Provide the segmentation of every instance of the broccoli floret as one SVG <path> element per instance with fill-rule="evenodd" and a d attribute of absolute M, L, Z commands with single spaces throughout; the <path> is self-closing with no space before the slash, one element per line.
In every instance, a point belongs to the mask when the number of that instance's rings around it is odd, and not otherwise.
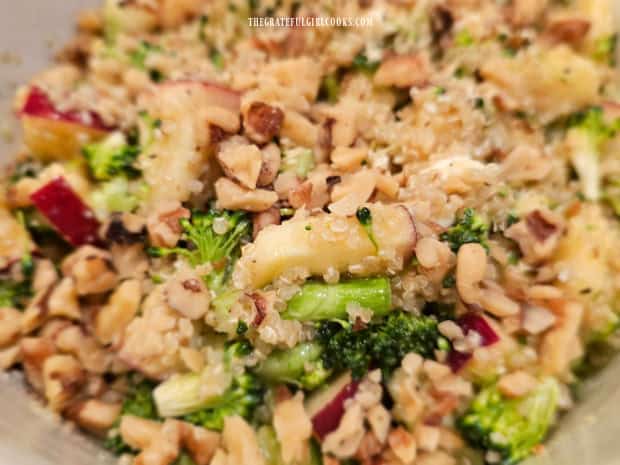
<path fill-rule="evenodd" d="M 382 316 L 388 313 L 392 308 L 391 289 L 389 278 L 370 278 L 368 279 L 358 279 L 332 284 L 316 282 L 309 282 L 303 285 L 300 292 L 289 301 L 283 317 L 287 319 L 294 319 L 299 321 L 344 320 L 348 318 L 347 309 L 351 304 L 372 310 L 375 316 Z"/>
<path fill-rule="evenodd" d="M 350 370 L 354 378 L 359 379 L 365 374 L 371 364 L 382 369 L 385 377 L 389 377 L 392 371 L 400 365 L 402 359 L 407 353 L 415 352 L 427 358 L 432 358 L 440 337 L 435 318 L 424 316 L 418 316 L 403 312 L 392 312 L 383 321 L 371 323 L 364 329 L 356 330 L 351 326 L 336 322 L 324 322 L 319 325 L 317 331 L 317 339 L 324 347 L 322 358 L 325 368 L 337 371 Z"/>
<path fill-rule="evenodd" d="M 88 165 L 93 176 L 96 180 L 103 181 L 109 180 L 117 176 L 125 176 L 129 178 L 133 178 L 139 176 L 140 172 L 134 167 L 134 163 L 140 152 L 139 147 L 127 144 L 125 137 L 122 133 L 118 132 L 112 134 L 102 141 L 86 145 L 82 148 L 82 152 L 87 161 Z"/>
<path fill-rule="evenodd" d="M 180 245 L 174 248 L 152 247 L 147 250 L 152 257 L 161 257 L 176 254 L 185 257 L 193 267 L 210 262 L 213 266 L 213 270 L 206 278 L 209 288 L 219 293 L 224 287 L 230 276 L 234 263 L 239 256 L 242 241 L 249 240 L 251 232 L 251 224 L 245 212 L 211 209 L 207 212 L 194 211 L 190 219 L 181 219 L 181 224 L 183 231 Z"/>
<path fill-rule="evenodd" d="M 212 374 L 210 365 L 206 367 L 204 373 L 192 373 L 175 376 L 160 384 L 153 393 L 158 413 L 164 417 L 181 417 L 186 421 L 209 429 L 222 430 L 224 420 L 227 416 L 238 415 L 249 420 L 257 405 L 261 402 L 263 390 L 262 385 L 254 374 L 242 372 L 237 374 L 236 365 L 236 359 L 245 357 L 252 351 L 252 347 L 246 339 L 229 343 L 225 350 L 221 367 L 215 368 L 228 370 L 231 375 L 230 385 L 220 394 L 204 394 L 205 383 L 209 381 Z"/>
<path fill-rule="evenodd" d="M 19 280 L 16 280 L 12 277 L 0 276 L 0 307 L 9 307 L 17 309 L 24 309 L 28 298 L 32 297 L 32 278 L 34 271 L 34 263 L 30 254 L 26 254 L 21 260 L 21 276 Z"/>
<path fill-rule="evenodd" d="M 132 448 L 124 442 L 118 430 L 120 419 L 123 415 L 131 415 L 150 420 L 158 420 L 159 418 L 153 397 L 153 391 L 155 384 L 147 380 L 143 380 L 138 382 L 132 383 L 125 397 L 119 418 L 111 429 L 104 443 L 104 447 L 118 455 L 126 453 L 134 452 Z"/>
<path fill-rule="evenodd" d="M 359 53 L 353 60 L 352 65 L 352 69 L 356 71 L 362 72 L 367 74 L 371 74 L 375 72 L 379 68 L 380 62 L 376 61 L 372 61 L 363 53 Z"/>
<path fill-rule="evenodd" d="M 134 182 L 129 180 L 124 177 L 119 176 L 103 183 L 91 193 L 91 202 L 95 211 L 102 217 L 111 212 L 131 212 L 137 207 L 140 201 L 140 185 L 136 186 Z"/>
<path fill-rule="evenodd" d="M 457 420 L 457 425 L 463 436 L 474 446 L 482 449 L 495 451 L 501 455 L 503 465 L 514 464 L 527 457 L 531 453 L 533 448 L 543 440 L 555 416 L 559 394 L 558 383 L 550 377 L 541 381 L 534 391 L 524 397 L 515 399 L 508 399 L 502 395 L 496 385 L 485 388 L 477 395 L 465 413 Z"/>
<path fill-rule="evenodd" d="M 330 375 L 331 371 L 324 368 L 321 358 L 323 351 L 322 345 L 315 342 L 304 342 L 291 349 L 283 350 L 275 350 L 263 361 L 258 366 L 254 372 L 262 379 L 270 383 L 286 383 L 296 385 L 307 390 L 312 390 L 323 384 Z"/>
<path fill-rule="evenodd" d="M 567 120 L 567 125 L 566 141 L 569 148 L 570 159 L 580 180 L 582 193 L 587 200 L 596 200 L 600 198 L 601 180 L 599 161 L 603 144 L 614 137 L 620 127 L 620 118 L 611 124 L 605 120 L 603 109 L 599 107 L 593 107 L 570 116 Z"/>
<path fill-rule="evenodd" d="M 219 396 L 215 399 L 212 399 L 199 410 L 183 417 L 185 421 L 204 427 L 204 428 L 218 431 L 222 430 L 225 417 L 238 415 L 246 419 L 250 419 L 256 407 L 262 400 L 263 391 L 262 386 L 256 377 L 251 374 L 247 373 L 234 378 L 232 384 L 223 395 Z"/>
<path fill-rule="evenodd" d="M 488 225 L 481 216 L 476 213 L 474 209 L 470 208 L 466 208 L 461 216 L 456 223 L 445 232 L 441 234 L 440 239 L 448 242 L 452 251 L 457 252 L 463 244 L 472 243 L 478 243 L 488 250 Z"/>

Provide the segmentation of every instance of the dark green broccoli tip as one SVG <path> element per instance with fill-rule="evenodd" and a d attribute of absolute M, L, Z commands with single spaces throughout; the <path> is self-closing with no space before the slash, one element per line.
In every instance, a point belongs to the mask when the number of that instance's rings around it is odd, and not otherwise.
<path fill-rule="evenodd" d="M 262 402 L 263 392 L 263 388 L 257 377 L 248 373 L 235 377 L 231 385 L 224 394 L 210 401 L 208 406 L 197 411 L 184 416 L 184 420 L 211 430 L 221 431 L 223 429 L 224 419 L 229 416 L 239 415 L 247 420 L 251 418 L 256 407 Z"/>
<path fill-rule="evenodd" d="M 358 71 L 370 74 L 374 73 L 380 66 L 380 62 L 374 61 L 370 61 L 366 55 L 360 52 L 353 60 L 352 65 L 352 70 Z"/>
<path fill-rule="evenodd" d="M 496 385 L 483 389 L 475 398 L 465 413 L 457 420 L 457 426 L 465 439 L 473 446 L 481 449 L 494 451 L 500 454 L 503 465 L 511 465 L 517 463 L 530 455 L 534 447 L 543 441 L 551 424 L 555 417 L 559 392 L 558 384 L 554 379 L 548 378 L 541 381 L 535 390 L 523 398 L 511 399 L 505 398 L 499 391 Z"/>
<path fill-rule="evenodd" d="M 414 351 L 426 358 L 432 358 L 440 337 L 437 327 L 437 322 L 435 318 L 424 316 L 418 316 L 403 312 L 392 312 L 383 321 L 372 323 L 367 327 L 357 331 L 349 326 L 344 326 L 336 322 L 324 322 L 319 325 L 317 331 L 317 340 L 323 345 L 324 351 L 322 358 L 325 368 L 337 371 L 351 370 L 353 378 L 359 379 L 366 373 L 371 365 L 381 368 L 385 377 L 389 377 L 393 370 L 397 368 L 406 354 Z"/>
<path fill-rule="evenodd" d="M 236 358 L 242 358 L 247 356 L 251 354 L 253 350 L 251 343 L 245 339 L 240 339 L 234 341 L 228 342 L 225 347 L 224 354 L 224 361 L 229 364 Z"/>
<path fill-rule="evenodd" d="M 371 224 L 372 220 L 371 211 L 366 207 L 359 207 L 356 213 L 356 217 L 360 223 L 364 226 Z"/>
<path fill-rule="evenodd" d="M 387 314 L 392 309 L 391 288 L 389 278 L 370 278 L 368 279 L 359 279 L 333 284 L 310 282 L 303 285 L 301 291 L 289 300 L 287 308 L 283 314 L 283 318 L 301 321 L 313 321 L 343 319 L 348 319 L 347 309 L 350 304 L 356 304 L 364 308 L 372 310 L 375 316 L 381 316 Z"/>
<path fill-rule="evenodd" d="M 328 379 L 331 374 L 330 370 L 325 369 L 321 357 L 323 350 L 320 344 L 313 342 L 305 342 L 298 345 L 291 349 L 279 350 L 274 351 L 263 361 L 256 367 L 255 372 L 259 377 L 266 382 L 276 384 L 283 383 L 292 384 L 307 390 L 312 390 L 320 386 Z"/>
<path fill-rule="evenodd" d="M 469 243 L 478 243 L 488 250 L 488 225 L 472 208 L 466 208 L 461 216 L 456 223 L 445 232 L 440 235 L 440 240 L 447 241 L 452 251 L 457 252 L 462 245 Z"/>
<path fill-rule="evenodd" d="M 370 209 L 366 207 L 359 207 L 356 213 L 356 217 L 360 223 L 364 228 L 369 238 L 375 247 L 378 249 L 378 245 L 376 241 L 372 227 L 372 215 Z"/>
<path fill-rule="evenodd" d="M 236 330 L 236 334 L 240 336 L 243 336 L 247 332 L 249 328 L 246 322 L 242 321 L 239 321 Z"/>
<path fill-rule="evenodd" d="M 82 148 L 82 152 L 88 164 L 91 173 L 94 178 L 99 181 L 105 181 L 117 176 L 122 176 L 130 178 L 134 178 L 140 175 L 140 171 L 133 166 L 140 152 L 139 147 L 126 144 L 123 137 L 115 134 L 103 141 L 86 145 Z"/>

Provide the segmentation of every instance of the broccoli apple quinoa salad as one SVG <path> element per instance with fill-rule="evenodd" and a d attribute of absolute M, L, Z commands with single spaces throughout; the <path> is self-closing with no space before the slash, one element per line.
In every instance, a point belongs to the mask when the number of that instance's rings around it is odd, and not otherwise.
<path fill-rule="evenodd" d="M 14 107 L 23 129 L 23 148 L 5 168 L 0 211 L 0 368 L 22 369 L 29 386 L 51 409 L 96 436 L 127 465 L 439 465 L 512 464 L 544 451 L 543 442 L 578 398 L 579 381 L 600 366 L 616 345 L 620 308 L 620 76 L 614 64 L 616 39 L 611 0 L 317 0 L 107 0 L 100 10 L 80 13 L 75 38 L 60 51 L 54 65 L 17 90 Z M 250 27 L 253 17 L 366 17 L 364 27 Z"/>

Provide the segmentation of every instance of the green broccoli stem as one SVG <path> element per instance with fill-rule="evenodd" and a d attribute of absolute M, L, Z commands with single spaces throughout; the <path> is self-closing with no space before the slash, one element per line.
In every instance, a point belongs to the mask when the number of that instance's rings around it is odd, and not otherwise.
<path fill-rule="evenodd" d="M 315 342 L 305 342 L 298 345 L 291 349 L 285 350 L 275 350 L 263 361 L 256 367 L 255 372 L 260 378 L 269 383 L 283 383 L 294 384 L 308 390 L 312 390 L 323 384 L 326 379 L 330 376 L 331 371 L 324 368 L 321 359 L 323 349 L 321 345 Z"/>
<path fill-rule="evenodd" d="M 373 311 L 374 316 L 384 316 L 390 311 L 392 306 L 390 282 L 388 278 L 370 278 L 368 279 L 358 279 L 335 284 L 329 284 L 314 282 L 306 283 L 302 288 L 288 303 L 287 308 L 283 314 L 283 318 L 306 322 L 326 320 L 344 320 L 348 319 L 347 309 L 350 304 L 355 304 Z"/>

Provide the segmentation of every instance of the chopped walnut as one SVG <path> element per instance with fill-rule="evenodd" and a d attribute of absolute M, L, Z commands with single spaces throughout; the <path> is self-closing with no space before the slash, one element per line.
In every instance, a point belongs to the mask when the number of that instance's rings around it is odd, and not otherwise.
<path fill-rule="evenodd" d="M 358 449 L 365 434 L 363 409 L 360 404 L 353 402 L 347 406 L 344 414 L 337 429 L 326 436 L 323 442 L 323 452 L 330 453 L 339 458 L 343 459 L 353 456 Z"/>
<path fill-rule="evenodd" d="M 101 293 L 110 290 L 116 286 L 118 279 L 117 274 L 113 266 L 109 252 L 88 245 L 81 247 L 63 260 L 61 267 L 64 276 L 72 276 L 75 282 L 75 287 L 78 295 L 84 295 Z"/>
<path fill-rule="evenodd" d="M 331 161 L 333 166 L 337 169 L 345 171 L 354 171 L 358 169 L 362 166 L 362 162 L 366 160 L 368 150 L 362 147 L 346 147 L 338 146 L 331 153 Z"/>
<path fill-rule="evenodd" d="M 517 26 L 525 26 L 532 25 L 538 21 L 542 16 L 546 8 L 547 8 L 548 0 L 514 0 L 508 10 L 510 22 Z"/>
<path fill-rule="evenodd" d="M 229 463 L 240 464 L 265 465 L 265 460 L 260 450 L 255 432 L 251 426 L 242 418 L 238 416 L 231 416 L 224 419 L 224 428 L 222 434 L 223 444 L 228 454 Z"/>
<path fill-rule="evenodd" d="M 586 19 L 575 17 L 565 17 L 563 18 L 556 18 L 549 21 L 546 27 L 547 34 L 554 40 L 558 42 L 562 42 L 574 45 L 579 45 L 587 35 L 591 27 L 591 23 Z"/>
<path fill-rule="evenodd" d="M 136 450 L 141 450 L 147 448 L 154 436 L 155 438 L 161 427 L 161 423 L 151 420 L 141 418 L 136 416 L 128 415 L 123 415 L 119 426 L 120 434 L 124 442 Z"/>
<path fill-rule="evenodd" d="M 274 411 L 274 417 L 273 422 L 277 437 L 281 447 L 282 460 L 286 463 L 301 463 L 308 457 L 309 449 L 309 445 L 308 441 L 312 434 L 312 424 L 304 408 L 303 399 L 303 394 L 299 391 L 295 396 L 276 404 Z"/>
<path fill-rule="evenodd" d="M 504 375 L 501 377 L 498 383 L 498 387 L 502 394 L 511 398 L 518 398 L 526 395 L 536 387 L 537 381 L 535 377 L 524 371 L 517 371 Z"/>
<path fill-rule="evenodd" d="M 309 181 L 305 181 L 289 191 L 288 198 L 291 206 L 296 209 L 302 208 L 303 206 L 307 207 L 311 205 L 312 199 L 313 184 Z"/>
<path fill-rule="evenodd" d="M 52 261 L 47 259 L 42 260 L 38 260 L 33 279 L 32 287 L 34 292 L 37 293 L 43 290 L 46 290 L 58 280 L 58 274 Z"/>
<path fill-rule="evenodd" d="M 56 349 L 53 343 L 50 339 L 42 337 L 27 337 L 20 340 L 20 346 L 22 357 L 22 361 L 27 380 L 34 389 L 40 392 L 43 392 L 43 366 L 46 359 L 54 354 Z"/>
<path fill-rule="evenodd" d="M 266 104 L 267 103 L 257 101 L 250 104 L 246 112 L 244 120 L 244 126 L 247 136 L 256 143 L 266 143 L 271 141 L 274 137 L 279 135 L 284 118 L 284 113 L 280 108 Z"/>
<path fill-rule="evenodd" d="M 389 57 L 383 61 L 374 76 L 374 84 L 381 86 L 388 86 L 403 87 L 420 86 L 424 84 L 429 80 L 431 72 L 431 67 L 429 59 L 426 55 L 420 53 L 413 55 L 405 55 Z"/>
<path fill-rule="evenodd" d="M 137 280 L 131 279 L 122 282 L 110 297 L 106 305 L 101 308 L 97 313 L 95 317 L 94 330 L 98 340 L 104 344 L 119 342 L 126 327 L 136 314 L 138 310 L 142 295 L 141 290 L 141 283 Z"/>
<path fill-rule="evenodd" d="M 16 342 L 21 334 L 21 322 L 22 314 L 18 310 L 11 308 L 5 307 L 0 309 L 0 347 L 4 347 L 12 344 Z"/>
<path fill-rule="evenodd" d="M 215 187 L 217 198 L 217 204 L 218 208 L 235 209 L 240 209 L 254 212 L 258 212 L 266 210 L 272 206 L 278 199 L 277 194 L 273 191 L 263 189 L 249 190 L 241 186 L 226 178 L 221 178 L 215 183 Z"/>
<path fill-rule="evenodd" d="M 519 222 L 513 225 L 505 231 L 505 236 L 516 241 L 519 245 L 525 262 L 529 264 L 535 264 L 545 260 L 551 256 L 555 250 L 564 228 L 564 223 L 561 217 L 554 213 L 548 210 L 534 210 Z"/>
<path fill-rule="evenodd" d="M 114 424 L 120 413 L 122 405 L 119 403 L 110 403 L 95 399 L 78 402 L 70 407 L 67 413 L 67 417 L 75 421 L 83 428 L 95 433 L 102 433 L 111 428 Z"/>
<path fill-rule="evenodd" d="M 88 335 L 82 327 L 75 325 L 68 325 L 58 331 L 54 337 L 54 341 L 59 351 L 73 355 L 77 358 L 83 368 L 90 372 L 95 373 L 102 374 L 107 370 L 111 363 L 112 359 L 112 354 L 99 345 L 93 336 Z"/>
<path fill-rule="evenodd" d="M 217 154 L 217 158 L 220 165 L 228 177 L 235 180 L 245 188 L 252 189 L 256 188 L 262 165 L 262 155 L 260 149 L 255 145 L 247 143 L 242 137 L 234 136 L 220 144 Z"/>
<path fill-rule="evenodd" d="M 557 376 L 566 375 L 572 361 L 581 356 L 583 349 L 578 337 L 579 330 L 583 316 L 584 310 L 581 304 L 563 299 L 549 301 L 550 308 L 556 316 L 557 320 L 553 328 L 547 331 L 544 336 L 539 351 L 539 356 L 541 365 L 544 372 Z"/>
<path fill-rule="evenodd" d="M 149 239 L 154 246 L 171 247 L 175 246 L 181 236 L 182 230 L 180 223 L 181 219 L 190 217 L 190 212 L 177 201 L 159 203 L 154 212 L 150 214 L 147 220 L 147 227 Z"/>
<path fill-rule="evenodd" d="M 62 411 L 79 391 L 85 381 L 85 375 L 79 363 L 73 356 L 67 355 L 52 355 L 43 361 L 43 376 L 44 394 L 50 408 L 55 411 Z"/>
<path fill-rule="evenodd" d="M 281 163 L 281 156 L 280 149 L 276 144 L 272 143 L 262 148 L 261 151 L 262 162 L 260 172 L 257 181 L 257 186 L 264 187 L 273 183 L 279 171 Z"/>
<path fill-rule="evenodd" d="M 255 213 L 252 217 L 252 222 L 253 226 L 252 230 L 253 234 L 253 238 L 255 238 L 261 230 L 271 225 L 277 225 L 281 223 L 280 211 L 277 207 L 273 207 L 263 212 Z"/>
<path fill-rule="evenodd" d="M 394 429 L 389 433 L 388 440 L 389 446 L 402 463 L 406 465 L 411 465 L 414 463 L 417 453 L 417 444 L 414 435 L 410 433 L 404 428 L 401 426 Z"/>
<path fill-rule="evenodd" d="M 200 275 L 191 269 L 185 269 L 179 271 L 166 282 L 165 287 L 165 291 L 166 300 L 169 306 L 184 316 L 191 320 L 195 320 L 204 316 L 208 310 L 211 299 L 210 293 Z"/>
<path fill-rule="evenodd" d="M 69 318 L 67 319 L 79 320 L 81 316 L 80 307 L 78 300 L 77 290 L 73 278 L 69 277 L 65 277 L 60 282 L 52 291 L 47 302 L 48 311 L 50 316 L 55 316 Z"/>

